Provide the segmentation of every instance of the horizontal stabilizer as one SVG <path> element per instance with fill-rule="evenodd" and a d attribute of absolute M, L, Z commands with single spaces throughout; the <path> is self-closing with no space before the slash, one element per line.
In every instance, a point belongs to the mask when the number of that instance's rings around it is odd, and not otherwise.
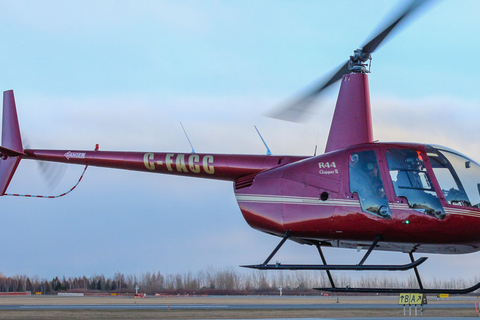
<path fill-rule="evenodd" d="M 14 150 L 9 149 L 2 146 L 0 146 L 0 154 L 4 156 L 11 157 L 21 156 L 25 155 L 25 153 Z"/>

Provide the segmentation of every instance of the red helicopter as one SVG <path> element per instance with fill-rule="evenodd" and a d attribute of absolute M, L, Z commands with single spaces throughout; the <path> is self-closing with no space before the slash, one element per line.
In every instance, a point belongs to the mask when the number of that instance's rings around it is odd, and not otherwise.
<path fill-rule="evenodd" d="M 442 146 L 407 143 L 374 143 L 370 110 L 368 77 L 371 55 L 397 25 L 427 1 L 414 1 L 392 20 L 388 26 L 359 49 L 330 78 L 315 85 L 315 89 L 274 115 L 278 118 L 296 121 L 311 106 L 311 102 L 325 89 L 337 81 L 342 81 L 324 155 L 306 157 L 267 155 L 206 154 L 194 153 L 123 152 L 92 150 L 53 150 L 23 149 L 13 91 L 4 91 L 1 155 L 0 164 L 0 194 L 4 195 L 21 159 L 47 161 L 232 181 L 237 202 L 246 221 L 252 228 L 283 238 L 263 263 L 246 267 L 263 270 L 326 270 L 331 284 L 331 288 L 316 288 L 324 291 L 355 292 L 469 293 L 480 288 L 480 283 L 466 289 L 424 289 L 417 267 L 428 259 L 424 257 L 415 259 L 413 253 L 461 254 L 480 251 L 480 165 L 462 154 Z M 337 288 L 329 271 L 334 270 L 370 271 L 375 270 L 402 271 L 415 270 L 419 288 Z M 323 264 L 317 265 L 269 263 L 287 239 L 316 247 Z M 358 265 L 333 265 L 327 263 L 321 247 L 367 249 Z M 408 253 L 411 262 L 403 265 L 369 265 L 364 263 L 374 249 Z"/>

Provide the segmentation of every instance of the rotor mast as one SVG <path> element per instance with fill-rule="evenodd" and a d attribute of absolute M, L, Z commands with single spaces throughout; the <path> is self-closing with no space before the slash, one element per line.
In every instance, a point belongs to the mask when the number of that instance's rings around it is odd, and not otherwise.
<path fill-rule="evenodd" d="M 370 73 L 370 64 L 364 62 L 371 61 L 371 54 L 370 52 L 366 52 L 361 49 L 357 49 L 355 50 L 354 51 L 354 55 L 350 56 L 350 60 L 348 62 L 348 68 L 351 72 L 356 73 Z M 367 66 L 369 67 L 367 71 Z"/>
<path fill-rule="evenodd" d="M 367 61 L 372 59 L 370 52 L 366 52 L 361 49 L 356 49 L 348 62 L 348 67 L 351 73 L 342 76 L 341 85 L 333 118 L 326 146 L 325 152 L 335 151 L 353 145 L 373 142 L 373 129 L 371 115 L 368 79 Z"/>

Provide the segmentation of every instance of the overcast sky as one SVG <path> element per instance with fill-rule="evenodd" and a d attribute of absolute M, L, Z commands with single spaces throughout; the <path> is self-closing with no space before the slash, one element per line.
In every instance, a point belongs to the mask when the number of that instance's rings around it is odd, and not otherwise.
<path fill-rule="evenodd" d="M 190 148 L 180 125 L 181 120 L 197 153 L 245 153 L 262 154 L 266 151 L 254 128 L 258 127 L 274 154 L 312 155 L 317 143 L 320 151 L 324 149 L 338 88 L 334 87 L 318 104 L 316 114 L 305 124 L 294 124 L 267 118 L 263 115 L 342 63 L 378 29 L 398 3 L 394 1 L 297 1 L 47 1 L 0 1 L 0 90 L 14 89 L 22 133 L 26 145 L 32 148 L 93 149 L 98 142 L 101 150 L 190 152 Z M 262 262 L 280 239 L 252 230 L 243 219 L 235 200 L 231 183 L 90 167 L 78 189 L 67 196 L 56 200 L 5 197 L 1 198 L 0 271 L 6 275 L 25 274 L 43 277 L 146 272 L 195 272 L 209 267 L 222 268 Z M 480 1 L 439 1 L 413 18 L 409 24 L 375 52 L 369 77 L 375 139 L 382 141 L 412 141 L 446 145 L 480 161 L 480 100 L 479 61 Z M 21 164 L 8 190 L 13 193 L 55 194 L 69 190 L 84 169 L 78 166 L 66 167 L 64 179 L 52 190 L 34 162 L 25 160 Z M 426 279 L 476 276 L 480 253 L 460 256 L 433 256 L 420 268 Z M 285 263 L 320 263 L 315 248 L 288 243 L 275 259 Z M 354 250 L 330 249 L 325 252 L 330 263 L 358 263 L 363 254 Z M 408 262 L 408 256 L 397 253 L 373 253 L 369 263 Z"/>

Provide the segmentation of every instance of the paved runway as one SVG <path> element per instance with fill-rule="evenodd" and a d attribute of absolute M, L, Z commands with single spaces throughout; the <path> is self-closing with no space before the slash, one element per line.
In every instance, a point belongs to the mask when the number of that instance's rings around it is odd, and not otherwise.
<path fill-rule="evenodd" d="M 92 304 L 58 305 L 0 305 L 0 310 L 89 310 L 87 309 L 96 310 L 210 310 L 227 309 L 248 310 L 269 309 L 273 310 L 290 309 L 356 309 L 403 309 L 403 306 L 396 304 L 367 304 L 363 305 L 341 304 L 290 304 L 286 305 L 276 304 L 223 304 L 219 305 L 211 304 L 177 304 L 173 305 L 161 304 Z M 433 309 L 456 308 L 469 308 L 474 309 L 474 304 L 442 304 L 428 305 L 423 308 L 426 310 Z M 420 306 L 417 306 L 417 312 L 420 312 Z M 410 308 L 414 312 L 415 306 Z M 407 313 L 409 308 L 407 307 Z"/>
<path fill-rule="evenodd" d="M 106 311 L 123 310 L 133 312 L 143 310 L 186 310 L 205 311 L 220 310 L 224 311 L 243 310 L 277 310 L 279 315 L 283 315 L 280 310 L 314 310 L 306 316 L 315 315 L 315 311 L 330 310 L 350 312 L 356 309 L 364 310 L 362 315 L 369 314 L 368 309 L 385 310 L 396 310 L 394 314 L 403 315 L 403 306 L 398 304 L 398 297 L 340 297 L 338 303 L 335 297 L 301 297 L 243 296 L 234 297 L 230 296 L 202 297 L 150 297 L 143 299 L 134 299 L 130 297 L 80 297 L 33 296 L 29 297 L 0 297 L 0 314 L 4 311 L 72 311 Z M 475 316 L 475 307 L 474 303 L 479 301 L 477 297 L 454 297 L 447 300 L 430 299 L 424 308 L 425 313 L 422 319 L 468 319 L 464 317 L 429 317 L 429 310 L 442 309 L 452 310 L 449 314 L 457 315 L 456 309 L 463 309 Z M 320 319 L 328 320 L 337 318 L 302 318 L 307 320 Z M 405 319 L 405 317 L 386 317 L 381 319 Z M 415 307 L 411 306 L 411 317 L 415 316 Z M 406 317 L 410 316 L 410 309 L 406 306 Z M 421 307 L 417 306 L 417 316 L 420 316 Z M 438 310 L 437 315 L 443 316 L 443 310 Z M 355 318 L 351 317 L 350 319 L 373 319 L 363 317 Z"/>

